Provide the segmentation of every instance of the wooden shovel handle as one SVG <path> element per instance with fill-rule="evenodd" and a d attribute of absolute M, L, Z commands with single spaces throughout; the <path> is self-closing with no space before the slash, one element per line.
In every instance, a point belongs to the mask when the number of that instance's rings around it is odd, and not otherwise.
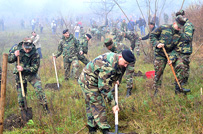
<path fill-rule="evenodd" d="M 21 84 L 22 93 L 23 97 L 25 97 L 24 86 L 23 86 L 22 73 L 19 71 L 20 82 Z M 19 67 L 20 64 L 20 60 L 19 56 L 17 56 L 17 61 Z"/>
<path fill-rule="evenodd" d="M 169 64 L 170 66 L 176 81 L 180 89 L 180 91 L 183 91 L 180 84 L 176 75 L 173 67 L 172 64 Z M 170 62 L 169 56 L 168 55 L 164 47 L 162 47 L 163 51 L 164 51 L 165 55 L 167 58 L 168 62 Z"/>

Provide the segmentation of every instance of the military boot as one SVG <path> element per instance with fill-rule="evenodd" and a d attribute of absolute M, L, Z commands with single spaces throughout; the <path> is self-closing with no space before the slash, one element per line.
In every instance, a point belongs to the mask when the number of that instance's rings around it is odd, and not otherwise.
<path fill-rule="evenodd" d="M 180 88 L 176 82 L 175 84 L 175 94 L 182 93 L 186 94 L 185 95 L 192 90 L 188 89 L 182 88 L 182 92 L 180 89 Z"/>
<path fill-rule="evenodd" d="M 109 134 L 109 129 L 102 129 L 102 133 L 105 134 Z"/>
<path fill-rule="evenodd" d="M 129 97 L 131 94 L 131 90 L 133 89 L 129 88 L 127 90 L 126 97 Z"/>
<path fill-rule="evenodd" d="M 89 132 L 89 134 L 96 134 L 97 130 L 97 128 L 95 127 L 88 126 Z"/>

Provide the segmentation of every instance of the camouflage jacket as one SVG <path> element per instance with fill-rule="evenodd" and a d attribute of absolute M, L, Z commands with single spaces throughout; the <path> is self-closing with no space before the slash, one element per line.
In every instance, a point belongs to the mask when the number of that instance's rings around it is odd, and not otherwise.
<path fill-rule="evenodd" d="M 67 58 L 67 60 L 71 62 L 72 60 L 76 58 L 79 51 L 79 43 L 75 37 L 71 34 L 70 34 L 69 38 L 66 39 L 63 35 L 62 39 L 59 42 L 58 50 L 56 54 L 54 55 L 57 57 L 59 57 L 63 52 L 63 57 L 64 59 Z"/>
<path fill-rule="evenodd" d="M 112 105 L 115 105 L 115 101 L 112 94 L 111 90 L 114 82 L 115 82 L 120 79 L 121 76 L 122 78 L 122 69 L 119 67 L 118 62 L 118 54 L 112 53 L 106 53 L 97 57 L 92 61 L 87 64 L 83 70 L 79 78 L 79 80 L 87 86 L 88 90 L 94 92 L 95 88 L 98 89 L 96 92 L 99 90 L 102 95 L 103 93 L 104 98 L 109 100 L 109 103 L 110 101 Z"/>
<path fill-rule="evenodd" d="M 111 47 L 110 51 L 116 53 L 120 53 L 125 49 L 129 49 L 129 50 L 131 49 L 127 46 L 121 43 L 114 42 L 112 48 Z"/>
<path fill-rule="evenodd" d="M 114 35 L 113 37 L 113 41 L 114 40 L 117 42 L 122 42 L 123 38 L 123 36 L 120 30 L 117 29 L 113 31 L 112 35 Z"/>
<path fill-rule="evenodd" d="M 127 30 L 127 23 L 122 22 L 121 25 L 120 29 L 122 32 L 126 32 Z"/>
<path fill-rule="evenodd" d="M 179 43 L 178 44 L 176 48 L 176 51 L 184 54 L 191 54 L 192 52 L 192 43 L 194 31 L 195 29 L 194 30 L 194 25 L 188 20 L 187 20 L 183 28 L 183 30 L 181 34 L 181 38 Z"/>
<path fill-rule="evenodd" d="M 171 25 L 162 25 L 153 31 L 150 36 L 150 41 L 153 46 L 153 47 L 155 51 L 155 56 L 160 57 L 165 57 L 165 55 L 162 49 L 163 48 L 159 48 L 156 46 L 160 43 L 163 43 L 167 53 L 171 52 L 176 46 L 179 42 L 181 35 L 180 37 L 180 32 L 174 29 L 173 24 Z"/>
<path fill-rule="evenodd" d="M 127 31 L 129 32 L 125 32 L 125 36 L 124 37 L 128 39 L 130 41 L 132 50 L 134 50 L 135 46 L 136 45 L 134 44 L 139 45 L 139 41 L 138 40 L 139 36 L 133 32 L 131 31 Z"/>
<path fill-rule="evenodd" d="M 172 62 L 174 63 L 178 57 L 178 54 L 185 54 L 190 55 L 192 52 L 192 41 L 194 32 L 195 28 L 194 30 L 194 25 L 188 20 L 187 20 L 181 32 L 181 36 L 180 41 L 177 45 L 175 49 L 171 52 L 170 57 L 169 57 Z"/>
<path fill-rule="evenodd" d="M 88 50 L 88 41 L 86 37 L 84 36 L 82 37 L 81 37 L 79 41 L 80 41 L 80 51 L 83 51 L 84 54 L 87 54 Z"/>
<path fill-rule="evenodd" d="M 157 28 L 156 27 L 155 25 L 146 36 L 142 37 L 142 40 L 146 40 L 150 38 L 149 37 L 152 31 L 153 31 Z"/>
<path fill-rule="evenodd" d="M 20 57 L 20 64 L 23 68 L 22 74 L 23 78 L 28 76 L 32 76 L 37 74 L 39 66 L 40 66 L 40 58 L 38 53 L 37 52 L 35 47 L 28 53 L 25 52 L 22 47 L 23 42 L 20 42 L 19 44 L 12 49 L 8 56 L 8 61 L 9 63 L 13 63 L 16 62 L 16 66 L 17 66 L 17 58 L 14 53 L 17 50 L 21 51 L 20 52 L 19 59 Z M 17 68 L 15 67 L 13 72 L 14 74 L 18 74 L 18 72 Z"/>

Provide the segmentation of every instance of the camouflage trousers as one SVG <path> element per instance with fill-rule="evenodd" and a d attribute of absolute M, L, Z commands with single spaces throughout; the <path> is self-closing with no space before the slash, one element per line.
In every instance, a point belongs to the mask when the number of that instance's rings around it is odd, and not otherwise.
<path fill-rule="evenodd" d="M 79 74 L 78 75 L 79 65 L 78 59 L 76 59 L 71 62 L 64 62 L 65 75 L 65 79 L 67 79 L 67 80 L 71 77 L 73 76 L 76 80 L 77 79 Z M 72 69 L 70 73 L 70 71 L 71 65 L 72 63 Z"/>
<path fill-rule="evenodd" d="M 162 81 L 162 79 L 163 73 L 167 63 L 167 59 L 165 58 L 159 59 L 155 57 L 154 65 L 155 73 L 154 83 L 153 87 L 156 89 L 161 87 Z"/>
<path fill-rule="evenodd" d="M 131 42 L 131 48 L 133 52 L 135 48 L 136 51 L 136 55 L 139 56 L 140 54 L 140 42 L 135 40 L 129 42 Z"/>
<path fill-rule="evenodd" d="M 175 70 L 175 72 L 180 83 L 180 84 L 187 83 L 189 76 L 189 72 L 190 68 L 189 63 L 190 65 L 190 55 L 178 54 L 176 61 L 173 63 L 173 66 Z"/>
<path fill-rule="evenodd" d="M 106 108 L 104 100 L 99 91 L 98 88 L 95 87 L 95 89 L 88 89 L 88 87 L 79 80 L 78 81 L 82 89 L 83 94 L 84 94 L 86 106 L 87 124 L 92 127 L 96 127 L 97 125 L 102 129 L 110 128 L 110 126 L 107 121 Z"/>
<path fill-rule="evenodd" d="M 36 95 L 39 100 L 40 104 L 45 105 L 43 104 L 47 104 L 47 100 L 44 92 L 41 85 L 41 81 L 39 77 L 36 75 L 34 76 L 28 77 L 30 78 L 26 81 L 27 80 L 23 80 L 24 90 L 26 96 L 27 92 L 27 81 L 34 87 L 36 94 Z M 20 76 L 16 75 L 16 86 L 18 95 L 18 99 L 19 107 L 22 108 L 24 107 L 24 102 L 22 94 L 21 83 L 20 85 L 19 77 Z"/>
<path fill-rule="evenodd" d="M 89 62 L 89 60 L 83 55 L 85 54 L 81 55 L 78 55 L 78 60 L 80 60 L 83 64 L 87 65 Z"/>
<path fill-rule="evenodd" d="M 133 78 L 134 70 L 134 66 L 135 62 L 132 63 L 131 63 L 127 66 L 126 70 L 126 74 L 125 75 L 127 85 L 127 89 L 132 89 L 133 85 Z"/>

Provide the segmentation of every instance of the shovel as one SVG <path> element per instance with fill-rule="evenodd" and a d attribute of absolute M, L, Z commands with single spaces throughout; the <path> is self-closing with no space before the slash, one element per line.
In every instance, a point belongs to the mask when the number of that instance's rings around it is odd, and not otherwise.
<path fill-rule="evenodd" d="M 57 72 L 56 64 L 54 56 L 54 53 L 52 53 L 54 65 L 56 78 L 57 82 L 57 86 L 59 90 L 60 89 L 59 84 Z"/>
<path fill-rule="evenodd" d="M 176 81 L 180 89 L 180 91 L 185 93 L 186 94 L 188 92 L 190 92 L 190 89 L 186 89 L 182 88 L 175 73 L 174 69 L 171 63 L 170 66 Z M 170 62 L 169 56 L 168 55 L 164 47 L 162 47 L 163 51 L 164 51 L 165 55 L 167 58 L 168 62 Z"/>
<path fill-rule="evenodd" d="M 30 118 L 31 120 L 33 116 L 32 112 L 32 108 L 30 106 L 28 109 L 27 105 L 26 96 L 25 97 L 24 87 L 23 83 L 22 76 L 21 72 L 19 70 L 19 74 L 21 86 L 22 94 L 24 102 L 24 109 L 21 110 L 21 117 L 23 121 L 24 124 L 30 120 Z M 20 60 L 18 55 L 17 60 L 19 66 L 20 64 Z"/>
<path fill-rule="evenodd" d="M 108 132 L 108 134 L 125 134 L 123 133 L 119 133 L 118 130 L 118 111 L 116 111 L 115 114 L 115 133 L 111 132 Z M 118 84 L 115 84 L 115 100 L 118 106 Z"/>

